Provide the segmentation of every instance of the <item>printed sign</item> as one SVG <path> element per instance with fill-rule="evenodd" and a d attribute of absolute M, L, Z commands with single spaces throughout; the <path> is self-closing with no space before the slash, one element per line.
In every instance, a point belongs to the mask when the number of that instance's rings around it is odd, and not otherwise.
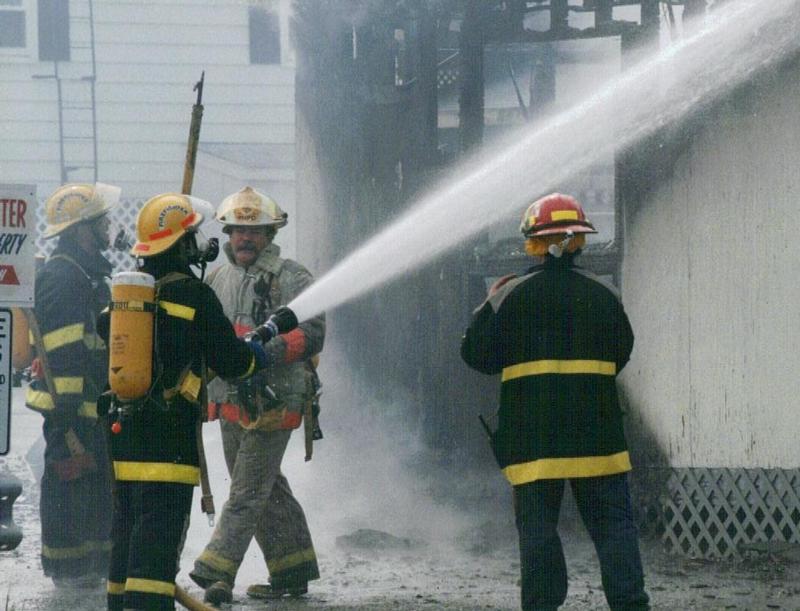
<path fill-rule="evenodd" d="M 0 184 L 0 307 L 32 307 L 34 302 L 36 219 L 36 187 L 31 185 Z"/>
<path fill-rule="evenodd" d="M 0 309 L 0 455 L 8 454 L 10 439 L 11 393 L 12 381 L 11 377 L 12 345 L 12 318 L 11 311 L 7 309 Z"/>

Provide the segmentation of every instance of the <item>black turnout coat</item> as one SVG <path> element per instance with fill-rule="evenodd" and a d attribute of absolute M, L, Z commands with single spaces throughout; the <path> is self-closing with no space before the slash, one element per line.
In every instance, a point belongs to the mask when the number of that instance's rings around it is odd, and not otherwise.
<path fill-rule="evenodd" d="M 572 257 L 554 258 L 548 256 L 543 264 L 532 268 L 525 275 L 509 281 L 477 309 L 462 341 L 461 356 L 470 367 L 487 374 L 501 374 L 499 424 L 494 440 L 495 452 L 501 467 L 512 485 L 519 485 L 541 479 L 601 476 L 628 471 L 630 466 L 615 378 L 629 360 L 634 341 L 632 329 L 616 291 L 596 276 L 572 264 Z"/>

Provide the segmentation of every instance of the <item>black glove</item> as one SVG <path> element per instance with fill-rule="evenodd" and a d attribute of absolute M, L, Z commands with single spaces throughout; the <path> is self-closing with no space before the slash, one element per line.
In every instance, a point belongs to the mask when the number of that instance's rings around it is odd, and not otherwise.
<path fill-rule="evenodd" d="M 281 306 L 275 312 L 264 324 L 256 328 L 255 332 L 264 344 L 278 335 L 291 331 L 299 326 L 298 320 L 294 312 L 286 306 Z"/>

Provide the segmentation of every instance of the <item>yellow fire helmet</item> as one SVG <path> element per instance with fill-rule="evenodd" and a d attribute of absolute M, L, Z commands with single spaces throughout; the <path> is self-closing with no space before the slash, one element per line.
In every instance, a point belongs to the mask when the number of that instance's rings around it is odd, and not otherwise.
<path fill-rule="evenodd" d="M 212 209 L 210 204 L 204 200 L 187 195 L 175 193 L 165 193 L 149 199 L 138 213 L 136 225 L 136 242 L 130 251 L 133 256 L 145 258 L 163 253 L 176 243 L 186 232 L 195 231 L 204 219 L 204 211 L 207 216 Z"/>
<path fill-rule="evenodd" d="M 79 223 L 97 218 L 105 214 L 119 202 L 121 191 L 119 187 L 101 183 L 92 184 L 70 183 L 58 188 L 47 200 L 45 205 L 46 227 L 42 237 L 48 239 L 57 236 L 69 227 Z"/>
<path fill-rule="evenodd" d="M 215 215 L 216 220 L 224 225 L 223 232 L 230 233 L 233 226 L 272 226 L 278 229 L 285 226 L 288 222 L 288 216 L 273 199 L 255 190 L 249 185 L 239 191 L 225 198 L 221 203 Z"/>

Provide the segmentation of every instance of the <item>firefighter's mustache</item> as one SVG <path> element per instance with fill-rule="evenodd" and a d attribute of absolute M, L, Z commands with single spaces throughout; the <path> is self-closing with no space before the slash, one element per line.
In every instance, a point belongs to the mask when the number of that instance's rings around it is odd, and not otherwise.
<path fill-rule="evenodd" d="M 250 243 L 246 243 L 236 247 L 235 252 L 240 252 L 244 251 L 249 252 L 255 252 L 256 248 L 254 244 Z"/>

